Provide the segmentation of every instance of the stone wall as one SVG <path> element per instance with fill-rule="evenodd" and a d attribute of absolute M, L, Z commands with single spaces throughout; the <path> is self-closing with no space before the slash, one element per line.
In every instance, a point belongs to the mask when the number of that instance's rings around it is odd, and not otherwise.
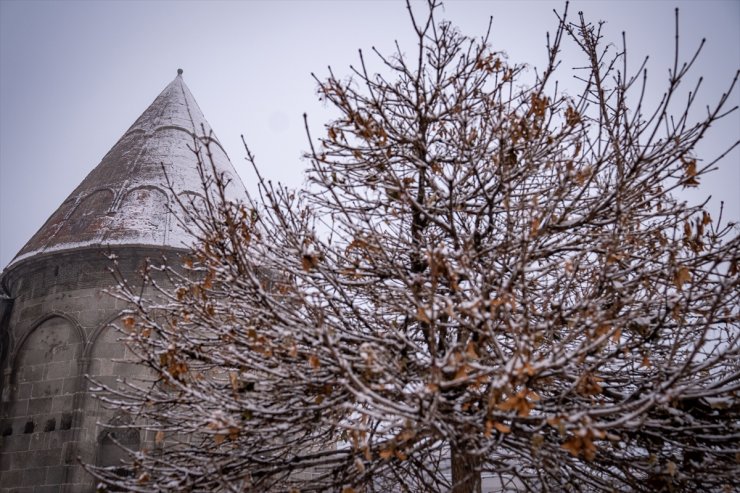
<path fill-rule="evenodd" d="M 88 375 L 112 384 L 118 378 L 137 378 L 142 369 L 116 360 L 126 359 L 128 350 L 118 339 L 118 333 L 110 327 L 127 305 L 102 291 L 115 285 L 110 270 L 112 263 L 99 249 L 88 248 L 70 252 L 36 256 L 19 262 L 3 273 L 2 286 L 11 302 L 4 301 L 4 327 L 0 325 L 0 350 L 2 374 L 0 409 L 0 492 L 94 492 L 94 480 L 79 465 L 78 459 L 100 465 L 114 465 L 122 456 L 114 442 L 118 441 L 133 447 L 145 442 L 145 437 L 134 437 L 132 432 L 105 428 L 100 423 L 118 424 L 119 417 L 104 408 L 86 392 L 91 385 Z M 116 251 L 120 271 L 131 283 L 136 283 L 145 258 L 161 259 L 163 252 L 157 249 L 130 247 Z M 180 253 L 175 249 L 165 252 L 174 261 Z"/>

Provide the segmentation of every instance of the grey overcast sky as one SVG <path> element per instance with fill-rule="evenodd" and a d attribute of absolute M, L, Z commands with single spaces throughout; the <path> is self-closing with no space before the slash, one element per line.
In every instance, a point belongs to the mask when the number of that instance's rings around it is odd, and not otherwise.
<path fill-rule="evenodd" d="M 301 116 L 306 111 L 315 136 L 332 114 L 317 101 L 311 72 L 324 77 L 329 64 L 338 74 L 347 74 L 349 64 L 357 62 L 357 49 L 375 46 L 385 53 L 392 52 L 394 38 L 409 52 L 415 48 L 403 2 L 346 0 L 224 1 L 28 1 L 0 0 L 0 268 L 4 267 L 151 102 L 182 66 L 185 80 L 249 189 L 255 183 L 246 165 L 239 135 L 244 133 L 266 176 L 299 187 L 306 164 L 300 156 L 308 147 Z M 574 1 L 570 2 L 572 15 L 581 9 L 590 20 L 606 20 L 606 39 L 619 43 L 624 29 L 634 67 L 643 56 L 650 54 L 649 73 L 653 95 L 663 86 L 672 60 L 674 7 L 681 9 L 681 47 L 685 55 L 706 36 L 707 46 L 690 80 L 704 74 L 704 104 L 713 102 L 728 86 L 740 63 L 740 0 L 670 1 Z M 510 61 L 542 66 L 546 32 L 557 26 L 553 9 L 562 9 L 564 1 L 448 0 L 442 16 L 470 35 L 482 35 L 493 15 L 492 48 L 508 52 Z M 726 200 L 726 216 L 740 220 L 740 151 L 726 157 L 718 173 L 689 198 L 709 195 Z M 713 159 L 721 148 L 740 138 L 740 116 L 737 112 L 717 127 L 702 149 L 701 159 Z M 568 69 L 580 62 L 567 58 L 563 68 Z M 565 69 L 558 78 L 566 82 L 572 75 Z M 740 101 L 736 91 L 733 106 Z"/>

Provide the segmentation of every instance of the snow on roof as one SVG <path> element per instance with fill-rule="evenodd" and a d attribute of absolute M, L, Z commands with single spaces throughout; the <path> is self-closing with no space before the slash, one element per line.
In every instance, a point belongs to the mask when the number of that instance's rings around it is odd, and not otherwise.
<path fill-rule="evenodd" d="M 159 95 L 80 184 L 18 253 L 8 267 L 22 260 L 42 253 L 96 245 L 144 245 L 182 248 L 190 243 L 190 239 L 170 210 L 178 208 L 172 192 L 180 196 L 202 193 L 202 187 L 193 151 L 194 138 L 209 135 L 214 139 L 211 151 L 218 172 L 224 172 L 231 180 L 232 193 L 236 198 L 244 194 L 244 186 L 182 78 L 182 70 L 178 70 L 178 75 Z M 172 189 L 167 185 L 168 178 Z"/>

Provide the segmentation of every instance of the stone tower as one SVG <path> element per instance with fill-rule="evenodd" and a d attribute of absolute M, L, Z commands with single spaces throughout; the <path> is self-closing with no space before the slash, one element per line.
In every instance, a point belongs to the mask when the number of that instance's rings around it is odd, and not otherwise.
<path fill-rule="evenodd" d="M 187 248 L 189 238 L 171 211 L 177 208 L 174 194 L 185 199 L 201 193 L 202 187 L 193 151 L 194 140 L 212 131 L 179 72 L 176 78 L 169 84 L 5 268 L 0 277 L 0 393 L 0 491 L 86 492 L 94 490 L 94 481 L 78 464 L 77 457 L 88 463 L 115 465 L 121 456 L 116 441 L 135 449 L 147 439 L 130 430 L 117 435 L 99 423 L 115 424 L 119 420 L 89 395 L 87 375 L 108 383 L 138 370 L 116 360 L 125 358 L 127 350 L 110 325 L 120 317 L 125 305 L 103 292 L 114 285 L 107 253 L 116 253 L 121 274 L 128 279 L 135 279 L 146 258 L 175 258 Z M 216 169 L 231 178 L 232 193 L 237 197 L 245 191 L 222 146 L 214 139 L 211 149 Z"/>

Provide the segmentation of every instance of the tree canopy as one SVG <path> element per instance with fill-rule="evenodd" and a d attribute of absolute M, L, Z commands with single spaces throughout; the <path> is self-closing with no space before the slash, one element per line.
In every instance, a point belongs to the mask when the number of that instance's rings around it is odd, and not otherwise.
<path fill-rule="evenodd" d="M 736 227 L 675 196 L 683 188 L 696 187 L 718 162 L 697 156 L 696 147 L 712 125 L 731 111 L 726 104 L 738 76 L 705 114 L 694 119 L 695 90 L 677 112 L 671 110 L 696 56 L 683 63 L 677 54 L 662 100 L 645 100 L 645 67 L 630 68 L 625 49 L 611 50 L 601 37 L 601 25 L 563 11 L 547 44 L 548 65 L 531 76 L 482 38 L 468 37 L 438 17 L 438 2 L 429 0 L 425 15 L 408 11 L 419 45 L 371 55 L 383 70 L 373 71 L 364 52 L 348 75 L 317 78 L 319 96 L 338 113 L 311 142 L 307 187 L 293 192 L 263 177 L 248 150 L 260 180 L 259 194 L 240 204 L 225 200 L 223 177 L 213 175 L 208 157 L 209 137 L 200 138 L 194 154 L 203 171 L 203 202 L 182 204 L 197 244 L 182 264 L 151 262 L 142 284 L 122 279 L 117 294 L 133 306 L 119 329 L 153 379 L 104 389 L 99 399 L 136 417 L 135 425 L 150 432 L 150 449 L 132 452 L 129 477 L 114 468 L 90 468 L 106 485 L 136 491 L 479 491 L 485 488 L 529 491 L 692 490 L 729 488 L 737 473 L 740 424 L 739 238 Z M 556 81 L 562 44 L 571 42 L 582 54 L 584 67 L 575 72 L 580 90 L 564 92 Z"/>

